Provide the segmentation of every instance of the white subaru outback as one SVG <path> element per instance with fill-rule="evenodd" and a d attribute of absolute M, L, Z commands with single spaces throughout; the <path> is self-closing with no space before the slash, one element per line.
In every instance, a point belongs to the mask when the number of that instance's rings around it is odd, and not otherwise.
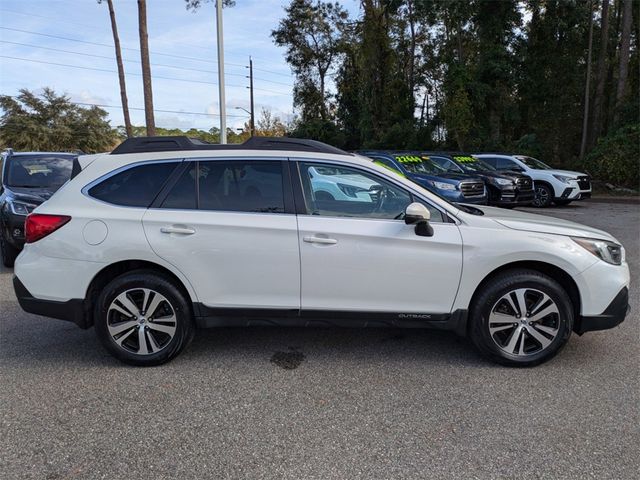
<path fill-rule="evenodd" d="M 540 160 L 528 156 L 487 153 L 474 154 L 474 156 L 488 163 L 500 171 L 514 171 L 524 173 L 533 179 L 535 194 L 533 205 L 542 208 L 548 207 L 553 203 L 559 206 L 565 206 L 573 201 L 586 199 L 591 197 L 592 188 L 590 175 L 578 172 L 554 169 Z"/>
<path fill-rule="evenodd" d="M 452 204 L 367 159 L 309 140 L 254 138 L 241 145 L 209 145 L 183 137 L 130 138 L 109 154 L 81 156 L 74 165 L 73 178 L 26 219 L 26 246 L 16 262 L 14 284 L 18 300 L 26 312 L 72 321 L 84 329 L 93 326 L 106 349 L 125 363 L 156 366 L 176 356 L 193 337 L 197 327 L 256 325 L 314 326 L 318 325 L 424 327 L 450 330 L 469 337 L 481 352 L 500 363 L 518 366 L 536 365 L 552 357 L 564 346 L 571 334 L 611 328 L 623 321 L 628 309 L 629 271 L 621 243 L 603 231 L 561 220 L 494 208 Z M 313 172 L 338 171 L 336 183 L 348 176 L 351 188 L 338 187 L 344 196 L 317 195 Z"/>

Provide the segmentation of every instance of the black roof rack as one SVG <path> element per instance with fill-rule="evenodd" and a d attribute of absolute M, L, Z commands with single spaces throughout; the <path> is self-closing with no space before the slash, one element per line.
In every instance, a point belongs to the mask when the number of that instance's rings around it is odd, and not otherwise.
<path fill-rule="evenodd" d="M 245 149 L 260 150 L 281 150 L 298 151 L 344 155 L 352 155 L 344 151 L 319 141 L 284 137 L 252 137 L 241 144 L 213 144 L 197 139 L 184 136 L 160 136 L 158 137 L 135 137 L 127 139 L 114 149 L 110 154 L 123 154 L 136 153 L 193 150 L 241 150 Z"/>

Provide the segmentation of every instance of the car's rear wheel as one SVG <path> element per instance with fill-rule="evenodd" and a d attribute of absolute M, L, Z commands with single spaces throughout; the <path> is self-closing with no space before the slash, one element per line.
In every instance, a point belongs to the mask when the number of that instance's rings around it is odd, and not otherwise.
<path fill-rule="evenodd" d="M 470 337 L 482 354 L 499 363 L 510 366 L 532 366 L 545 362 L 557 354 L 565 345 L 571 335 L 574 318 L 574 311 L 566 291 L 553 279 L 539 272 L 531 270 L 513 270 L 498 275 L 485 284 L 474 300 L 470 314 Z"/>
<path fill-rule="evenodd" d="M 173 359 L 190 342 L 194 333 L 192 310 L 188 301 L 180 290 L 170 279 L 151 271 L 140 270 L 122 275 L 113 280 L 104 288 L 98 299 L 95 314 L 95 325 L 97 334 L 101 342 L 110 353 L 123 362 L 139 366 L 148 366 L 159 365 Z"/>
<path fill-rule="evenodd" d="M 553 191 L 548 185 L 536 183 L 534 189 L 535 195 L 533 203 L 533 206 L 540 208 L 545 208 L 550 206 L 553 200 Z"/>
<path fill-rule="evenodd" d="M 0 248 L 2 260 L 3 265 L 8 268 L 13 268 L 15 261 L 17 257 L 20 252 L 17 248 L 12 245 L 5 239 L 3 234 L 0 232 Z"/>

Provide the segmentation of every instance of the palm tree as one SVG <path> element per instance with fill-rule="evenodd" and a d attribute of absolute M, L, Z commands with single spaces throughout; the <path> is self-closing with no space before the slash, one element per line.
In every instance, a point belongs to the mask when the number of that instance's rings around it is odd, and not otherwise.
<path fill-rule="evenodd" d="M 143 87 L 147 136 L 156 136 L 154 114 L 150 64 L 148 42 L 146 6 L 146 0 L 138 0 L 138 10 L 139 30 Z"/>
<path fill-rule="evenodd" d="M 116 20 L 114 8 L 112 0 L 107 0 L 113 36 L 118 71 L 120 91 L 122 107 L 126 133 L 127 137 L 133 137 L 133 132 L 129 112 L 124 70 L 120 43 Z M 104 0 L 98 0 L 100 5 Z"/>

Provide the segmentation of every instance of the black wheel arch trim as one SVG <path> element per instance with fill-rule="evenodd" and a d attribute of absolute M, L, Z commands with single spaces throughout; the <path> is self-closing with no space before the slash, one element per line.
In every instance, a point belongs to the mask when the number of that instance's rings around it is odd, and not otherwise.
<path fill-rule="evenodd" d="M 13 279 L 14 290 L 19 303 L 21 307 L 25 312 L 38 315 L 72 322 L 82 329 L 88 329 L 91 325 L 86 307 L 86 303 L 84 299 L 73 299 L 63 302 L 39 299 L 35 298 L 22 283 L 16 275 Z"/>

